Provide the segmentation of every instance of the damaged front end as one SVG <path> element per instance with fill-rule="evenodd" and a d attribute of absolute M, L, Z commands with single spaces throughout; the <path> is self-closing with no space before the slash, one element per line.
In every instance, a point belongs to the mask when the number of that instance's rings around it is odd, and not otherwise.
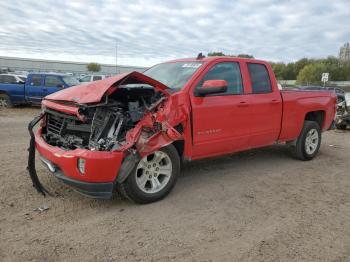
<path fill-rule="evenodd" d="M 33 184 L 37 191 L 45 195 L 47 191 L 40 182 L 35 170 L 35 136 L 32 129 L 41 119 L 40 136 L 48 146 L 65 151 L 83 150 L 90 152 L 122 152 L 124 156 L 114 183 L 122 183 L 133 169 L 137 161 L 142 157 L 177 140 L 183 139 L 183 133 L 188 113 L 180 95 L 171 95 L 165 91 L 166 87 L 160 83 L 137 72 L 118 76 L 103 82 L 100 87 L 95 83 L 84 87 L 80 86 L 74 87 L 70 90 L 59 92 L 44 98 L 42 114 L 31 122 L 28 127 L 31 137 L 29 152 L 28 168 Z M 90 94 L 95 91 L 95 95 Z"/>

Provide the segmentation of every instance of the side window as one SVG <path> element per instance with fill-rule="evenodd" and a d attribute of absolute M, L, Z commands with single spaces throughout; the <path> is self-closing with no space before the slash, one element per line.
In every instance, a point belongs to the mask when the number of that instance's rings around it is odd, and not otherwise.
<path fill-rule="evenodd" d="M 14 76 L 5 75 L 2 77 L 3 83 L 8 84 L 15 84 L 16 82 L 16 80 Z"/>
<path fill-rule="evenodd" d="M 102 80 L 102 76 L 93 76 L 93 81 L 100 80 Z"/>
<path fill-rule="evenodd" d="M 56 76 L 46 76 L 45 81 L 45 86 L 48 87 L 58 87 L 58 86 L 63 84 L 61 80 Z"/>
<path fill-rule="evenodd" d="M 86 76 L 82 78 L 81 77 L 80 82 L 90 82 L 90 76 Z"/>
<path fill-rule="evenodd" d="M 203 85 L 204 81 L 209 80 L 225 80 L 228 84 L 227 92 L 219 95 L 232 94 L 241 94 L 243 93 L 243 89 L 241 73 L 240 68 L 238 63 L 234 62 L 223 62 L 215 65 L 209 70 L 200 82 L 198 86 L 196 87 L 198 88 Z"/>
<path fill-rule="evenodd" d="M 269 76 L 267 69 L 264 64 L 248 63 L 248 68 L 250 76 L 252 87 L 252 92 L 256 94 L 263 93 L 268 93 L 272 92 L 271 82 Z"/>
<path fill-rule="evenodd" d="M 33 75 L 31 81 L 31 85 L 34 86 L 41 86 L 41 76 L 39 75 Z"/>
<path fill-rule="evenodd" d="M 4 83 L 4 78 L 3 77 L 5 76 L 1 75 L 0 76 L 0 83 Z"/>

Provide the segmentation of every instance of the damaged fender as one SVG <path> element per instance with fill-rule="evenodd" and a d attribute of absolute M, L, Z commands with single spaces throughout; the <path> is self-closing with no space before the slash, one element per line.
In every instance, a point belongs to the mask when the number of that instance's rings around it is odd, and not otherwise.
<path fill-rule="evenodd" d="M 157 112 L 153 114 L 149 113 L 138 123 L 136 127 L 128 132 L 126 138 L 127 142 L 123 148 L 120 148 L 121 151 L 125 151 L 129 150 L 134 146 L 137 151 L 126 156 L 123 162 L 117 178 L 117 183 L 122 183 L 132 171 L 143 156 L 150 154 L 178 140 L 184 140 L 183 134 L 176 130 L 175 127 L 181 125 L 183 131 L 186 127 L 189 114 L 188 109 L 184 105 L 185 98 L 181 93 L 170 97 L 160 105 Z M 144 131 L 150 129 L 152 131 L 156 130 L 156 132 L 150 135 L 151 132 Z"/>

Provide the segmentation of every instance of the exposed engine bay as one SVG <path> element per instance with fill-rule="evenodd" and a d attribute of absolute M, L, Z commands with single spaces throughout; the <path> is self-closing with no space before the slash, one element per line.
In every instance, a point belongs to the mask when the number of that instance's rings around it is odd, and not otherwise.
<path fill-rule="evenodd" d="M 93 105 L 80 105 L 79 110 L 80 119 L 76 116 L 66 114 L 49 109 L 45 109 L 46 120 L 42 132 L 42 136 L 48 144 L 68 150 L 80 148 L 96 151 L 111 151 L 118 150 L 125 142 L 127 132 L 134 127 L 143 118 L 145 113 L 156 111 L 159 104 L 166 99 L 163 93 L 156 91 L 153 87 L 137 85 L 137 87 L 119 86 L 117 91 L 104 97 L 104 102 Z"/>

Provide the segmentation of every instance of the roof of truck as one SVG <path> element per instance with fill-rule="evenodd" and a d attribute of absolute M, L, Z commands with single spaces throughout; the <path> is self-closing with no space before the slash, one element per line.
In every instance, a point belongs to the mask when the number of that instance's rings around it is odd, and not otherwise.
<path fill-rule="evenodd" d="M 165 61 L 168 62 L 198 62 L 202 61 L 205 62 L 209 62 L 214 60 L 231 59 L 235 61 L 255 62 L 261 62 L 266 63 L 266 61 L 261 60 L 253 58 L 247 58 L 228 56 L 206 56 L 208 57 L 198 58 L 194 58 L 196 57 L 191 58 L 173 59 L 175 60 Z"/>
<path fill-rule="evenodd" d="M 27 75 L 39 74 L 40 75 L 49 75 L 64 76 L 70 76 L 67 74 L 63 73 L 47 72 L 31 72 Z"/>

